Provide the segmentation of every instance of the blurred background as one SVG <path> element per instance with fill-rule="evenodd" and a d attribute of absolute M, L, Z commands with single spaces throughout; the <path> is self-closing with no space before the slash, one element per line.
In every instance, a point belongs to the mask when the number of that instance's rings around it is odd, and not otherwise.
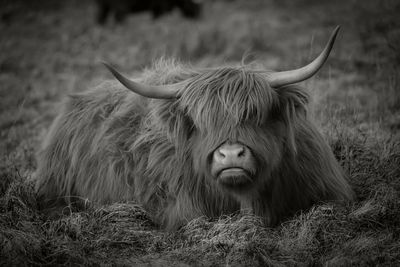
<path fill-rule="evenodd" d="M 59 102 L 65 95 L 84 90 L 112 77 L 100 62 L 106 59 L 124 72 L 134 75 L 160 57 L 173 57 L 196 66 L 214 66 L 255 61 L 269 69 L 284 70 L 302 66 L 315 57 L 322 49 L 336 25 L 341 25 L 341 30 L 330 58 L 318 75 L 304 83 L 313 97 L 314 104 L 311 110 L 327 135 L 334 135 L 339 123 L 341 128 L 362 129 L 376 133 L 378 128 L 394 134 L 400 127 L 399 113 L 400 103 L 399 77 L 400 47 L 400 3 L 394 0 L 367 1 L 267 0 L 151 0 L 147 1 L 133 0 L 69 0 L 63 1 L 41 0 L 32 1 L 12 0 L 2 0 L 0 6 L 0 128 L 1 174 L 10 173 L 10 168 L 29 173 L 35 168 L 34 154 L 40 140 L 60 107 Z"/>

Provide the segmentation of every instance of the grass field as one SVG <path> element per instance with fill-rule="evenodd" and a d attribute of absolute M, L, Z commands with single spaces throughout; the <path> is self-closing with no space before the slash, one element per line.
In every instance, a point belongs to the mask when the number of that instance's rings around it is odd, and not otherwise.
<path fill-rule="evenodd" d="M 284 1 L 263 0 L 209 1 L 205 4 L 203 17 L 197 21 L 187 21 L 177 11 L 155 21 L 147 14 L 132 15 L 123 24 L 117 25 L 111 22 L 104 26 L 95 24 L 96 5 L 89 1 L 0 1 L 0 266 L 43 265 L 62 265 L 233 266 L 366 266 L 400 266 L 400 33 L 399 4 L 392 0 L 376 1 L 316 1 L 312 0 Z M 269 69 L 282 70 L 299 67 L 318 55 L 336 24 L 343 26 L 330 58 L 318 75 L 303 83 L 314 98 L 310 110 L 347 174 L 356 194 L 356 200 L 347 206 L 330 203 L 314 207 L 274 228 L 265 228 L 256 217 L 242 215 L 211 220 L 203 217 L 193 221 L 177 232 L 170 233 L 158 230 L 141 207 L 132 203 L 118 203 L 69 214 L 55 220 L 47 220 L 40 214 L 31 184 L 27 181 L 36 168 L 35 154 L 43 137 L 60 108 L 60 102 L 66 95 L 87 89 L 110 77 L 100 60 L 110 61 L 126 73 L 136 74 L 161 56 L 178 58 L 195 66 L 215 66 L 255 60 Z"/>

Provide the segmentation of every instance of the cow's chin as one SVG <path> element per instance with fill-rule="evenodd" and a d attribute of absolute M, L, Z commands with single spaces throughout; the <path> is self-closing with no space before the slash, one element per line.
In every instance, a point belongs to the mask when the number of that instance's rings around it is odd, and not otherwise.
<path fill-rule="evenodd" d="M 217 177 L 217 181 L 220 185 L 229 189 L 236 190 L 244 190 L 249 187 L 250 187 L 253 182 L 253 178 L 251 174 L 247 171 L 245 169 L 241 168 L 233 167 L 235 168 L 228 168 L 223 170 L 218 173 Z"/>

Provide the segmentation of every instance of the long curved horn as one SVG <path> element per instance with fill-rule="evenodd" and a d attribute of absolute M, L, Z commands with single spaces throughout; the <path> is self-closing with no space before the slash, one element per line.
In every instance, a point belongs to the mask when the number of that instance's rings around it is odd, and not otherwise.
<path fill-rule="evenodd" d="M 127 88 L 133 92 L 148 98 L 166 99 L 177 98 L 178 96 L 179 86 L 176 84 L 172 84 L 160 86 L 154 86 L 142 84 L 133 81 L 127 78 L 118 71 L 116 69 L 106 62 L 102 62 L 118 81 L 120 82 Z"/>
<path fill-rule="evenodd" d="M 307 79 L 313 76 L 323 65 L 327 59 L 333 46 L 335 40 L 339 30 L 341 26 L 337 26 L 333 32 L 327 44 L 324 49 L 317 58 L 307 65 L 301 68 L 289 71 L 275 72 L 268 74 L 269 83 L 271 87 L 278 87 L 299 82 Z"/>

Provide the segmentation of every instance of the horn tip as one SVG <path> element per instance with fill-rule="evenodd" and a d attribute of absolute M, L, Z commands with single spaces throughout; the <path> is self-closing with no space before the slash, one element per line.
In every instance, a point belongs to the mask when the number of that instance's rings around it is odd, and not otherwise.
<path fill-rule="evenodd" d="M 338 33 L 341 28 L 341 26 L 339 25 L 337 25 L 334 30 L 332 34 L 332 37 L 335 38 L 336 38 L 336 37 Z"/>
<path fill-rule="evenodd" d="M 108 69 L 112 68 L 111 64 L 106 61 L 101 60 L 100 63 L 101 63 Z"/>
<path fill-rule="evenodd" d="M 101 61 L 101 62 L 114 76 L 118 79 L 120 78 L 118 78 L 120 75 L 116 69 L 109 63 L 105 61 Z"/>

